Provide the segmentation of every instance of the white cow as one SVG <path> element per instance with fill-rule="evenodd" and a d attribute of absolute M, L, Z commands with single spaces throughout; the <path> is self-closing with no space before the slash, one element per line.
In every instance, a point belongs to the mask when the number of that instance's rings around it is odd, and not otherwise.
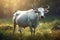
<path fill-rule="evenodd" d="M 19 26 L 19 30 L 22 35 L 21 28 L 24 28 L 28 26 L 30 27 L 31 35 L 33 31 L 35 34 L 35 30 L 37 26 L 40 18 L 42 17 L 43 19 L 44 15 L 44 8 L 38 8 L 36 12 L 34 9 L 32 9 L 25 11 L 21 11 L 19 10 L 13 14 L 13 20 L 14 26 L 14 30 L 15 32 L 15 28 L 17 24 Z M 32 29 L 33 27 L 34 29 L 34 30 Z"/>

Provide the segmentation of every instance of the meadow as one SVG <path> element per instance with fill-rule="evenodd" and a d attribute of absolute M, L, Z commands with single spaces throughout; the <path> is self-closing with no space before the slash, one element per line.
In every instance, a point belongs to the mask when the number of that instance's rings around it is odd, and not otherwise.
<path fill-rule="evenodd" d="M 32 35 L 32 37 L 30 31 L 29 27 L 28 27 L 24 29 L 22 27 L 22 32 L 23 34 L 21 38 L 20 35 L 20 34 L 18 30 L 18 26 L 17 24 L 16 30 L 14 36 L 13 35 L 13 27 L 12 18 L 8 19 L 10 18 L 4 18 L 0 19 L 0 40 L 60 40 L 60 30 L 53 30 L 51 29 L 55 26 L 60 27 L 60 16 L 46 16 L 45 19 L 41 19 L 37 28 L 36 27 L 36 31 L 35 35 Z"/>

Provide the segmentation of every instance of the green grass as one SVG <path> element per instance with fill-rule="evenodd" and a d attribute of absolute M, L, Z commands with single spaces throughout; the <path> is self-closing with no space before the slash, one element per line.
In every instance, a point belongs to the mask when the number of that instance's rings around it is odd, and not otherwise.
<path fill-rule="evenodd" d="M 36 34 L 31 36 L 30 30 L 29 27 L 28 27 L 24 29 L 22 29 L 23 36 L 22 37 L 23 40 L 60 40 L 60 30 L 54 30 L 56 31 L 50 29 L 55 26 L 59 26 L 60 28 L 60 16 L 58 17 L 59 16 L 56 17 L 48 16 L 43 20 L 41 19 L 37 28 L 36 29 Z M 0 19 L 0 40 L 21 40 L 20 33 L 18 31 L 18 25 L 16 28 L 15 35 L 13 37 L 13 24 L 11 19 Z"/>

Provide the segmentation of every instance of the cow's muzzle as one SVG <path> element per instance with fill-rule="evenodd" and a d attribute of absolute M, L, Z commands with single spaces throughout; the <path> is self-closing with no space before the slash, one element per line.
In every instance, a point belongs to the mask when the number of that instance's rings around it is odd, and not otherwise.
<path fill-rule="evenodd" d="M 46 16 L 41 16 L 42 19 L 46 18 L 44 17 Z"/>

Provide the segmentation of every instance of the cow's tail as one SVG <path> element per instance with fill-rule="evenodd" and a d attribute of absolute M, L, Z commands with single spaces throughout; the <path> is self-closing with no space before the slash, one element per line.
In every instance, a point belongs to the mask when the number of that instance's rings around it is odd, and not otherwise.
<path fill-rule="evenodd" d="M 14 21 L 13 25 L 14 27 L 13 32 L 13 36 L 16 28 L 16 15 L 14 19 L 13 21 Z"/>

